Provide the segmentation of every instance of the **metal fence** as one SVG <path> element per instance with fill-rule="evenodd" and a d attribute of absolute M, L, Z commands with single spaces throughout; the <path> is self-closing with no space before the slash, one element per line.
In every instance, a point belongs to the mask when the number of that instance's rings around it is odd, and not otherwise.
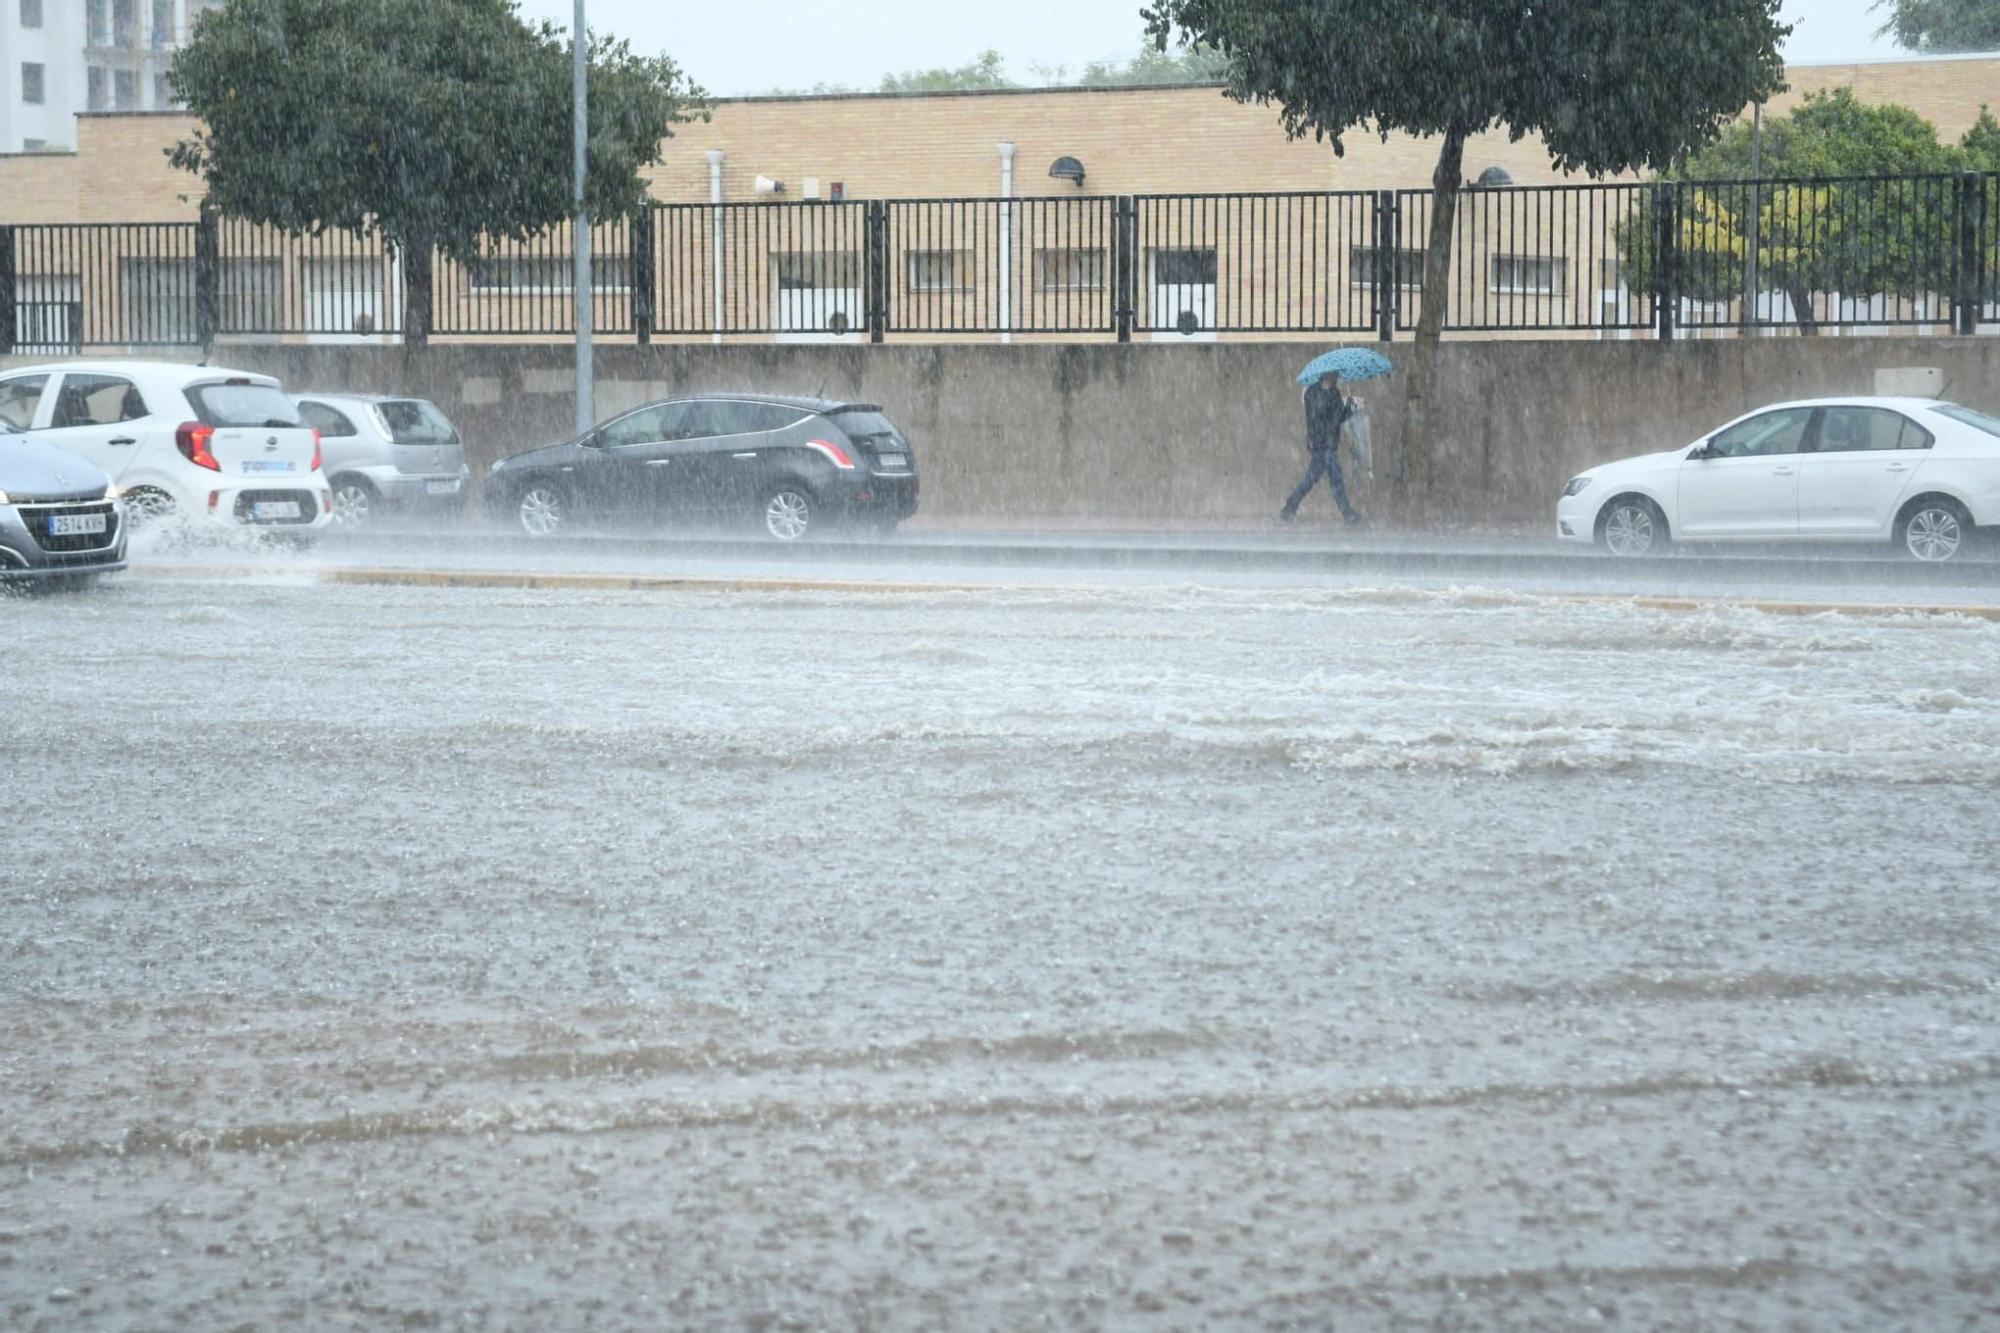
<path fill-rule="evenodd" d="M 813 341 L 1019 337 L 1116 340 L 1339 335 L 1393 339 L 1417 328 L 1434 197 L 1426 190 L 667 204 L 592 227 L 593 328 L 605 338 Z M 1442 324 L 1447 333 L 1707 337 L 1730 332 L 1886 329 L 1971 333 L 2000 325 L 2000 173 L 1922 176 L 1468 188 L 1457 195 Z M 194 223 L 0 225 L 0 351 L 55 353 L 84 349 L 206 346 L 233 339 L 336 341 L 562 338 L 574 333 L 571 242 L 566 226 L 524 239 L 493 239 L 468 260 L 402 255 L 376 235 L 293 236 L 209 214 Z"/>

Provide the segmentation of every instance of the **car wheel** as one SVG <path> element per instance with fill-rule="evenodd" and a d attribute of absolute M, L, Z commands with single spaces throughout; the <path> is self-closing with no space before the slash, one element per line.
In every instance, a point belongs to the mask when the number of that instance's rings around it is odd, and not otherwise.
<path fill-rule="evenodd" d="M 136 528 L 173 515 L 177 507 L 173 497 L 165 492 L 151 488 L 138 488 L 126 495 L 126 508 L 129 523 Z"/>
<path fill-rule="evenodd" d="M 379 497 L 372 486 L 364 480 L 352 477 L 343 477 L 335 480 L 332 491 L 331 526 L 354 531 L 366 527 L 375 519 Z"/>
<path fill-rule="evenodd" d="M 527 535 L 534 538 L 544 538 L 556 535 L 562 528 L 566 519 L 567 506 L 564 494 L 550 483 L 530 483 L 516 498 L 515 517 L 520 529 Z"/>
<path fill-rule="evenodd" d="M 1669 544 L 1669 531 L 1664 515 L 1654 503 L 1642 496 L 1619 496 L 1608 505 L 1599 520 L 1597 530 L 1598 544 L 1612 556 L 1636 558 L 1663 553 Z"/>
<path fill-rule="evenodd" d="M 758 510 L 765 531 L 774 539 L 783 542 L 796 542 L 804 539 L 813 526 L 814 508 L 811 496 L 802 486 L 787 483 L 769 491 Z"/>
<path fill-rule="evenodd" d="M 1897 546 L 1903 553 L 1916 560 L 1927 563 L 1941 563 L 1957 559 L 1970 543 L 1973 527 L 1970 517 L 1957 502 L 1942 496 L 1921 497 L 1906 508 L 1897 525 Z"/>

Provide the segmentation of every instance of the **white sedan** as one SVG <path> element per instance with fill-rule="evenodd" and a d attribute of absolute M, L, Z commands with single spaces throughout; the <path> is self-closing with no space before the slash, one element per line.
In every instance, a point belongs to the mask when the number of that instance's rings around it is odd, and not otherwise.
<path fill-rule="evenodd" d="M 1564 540 L 1596 544 L 1618 557 L 1663 553 L 1672 540 L 1715 542 L 1745 541 L 1885 542 L 1921 561 L 1951 561 L 1969 548 L 1975 527 L 2000 523 L 2000 418 L 1954 404 L 1921 398 L 1855 397 L 1796 402 L 1767 407 L 1731 422 L 1692 445 L 1594 467 L 1569 481 L 1557 506 L 1558 534 Z"/>

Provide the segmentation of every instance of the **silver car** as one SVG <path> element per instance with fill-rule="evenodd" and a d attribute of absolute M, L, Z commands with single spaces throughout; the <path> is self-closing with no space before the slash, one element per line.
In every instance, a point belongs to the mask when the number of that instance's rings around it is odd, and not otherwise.
<path fill-rule="evenodd" d="M 465 500 L 470 478 L 459 433 L 441 411 L 425 399 L 399 396 L 311 393 L 295 395 L 303 421 L 320 432 L 323 471 L 331 486 L 333 525 L 354 530 L 380 520 L 386 511 L 456 513 Z"/>
<path fill-rule="evenodd" d="M 96 465 L 61 448 L 31 438 L 0 417 L 0 581 L 42 581 L 80 585 L 94 581 L 98 575 L 123 569 L 126 563 L 126 527 L 123 501 L 110 492 L 109 479 Z"/>

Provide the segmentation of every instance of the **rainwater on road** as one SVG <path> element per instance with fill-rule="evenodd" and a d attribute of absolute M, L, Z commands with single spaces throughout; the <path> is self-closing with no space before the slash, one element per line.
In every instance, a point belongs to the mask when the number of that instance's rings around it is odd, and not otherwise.
<path fill-rule="evenodd" d="M 0 748 L 8 792 L 0 867 L 0 1323 L 12 1327 L 1534 1327 L 1967 1327 L 2000 1320 L 1999 624 L 1961 617 L 1667 610 L 1478 588 L 1170 583 L 875 590 L 327 587 L 306 576 L 119 579 L 84 597 L 10 598 Z"/>

